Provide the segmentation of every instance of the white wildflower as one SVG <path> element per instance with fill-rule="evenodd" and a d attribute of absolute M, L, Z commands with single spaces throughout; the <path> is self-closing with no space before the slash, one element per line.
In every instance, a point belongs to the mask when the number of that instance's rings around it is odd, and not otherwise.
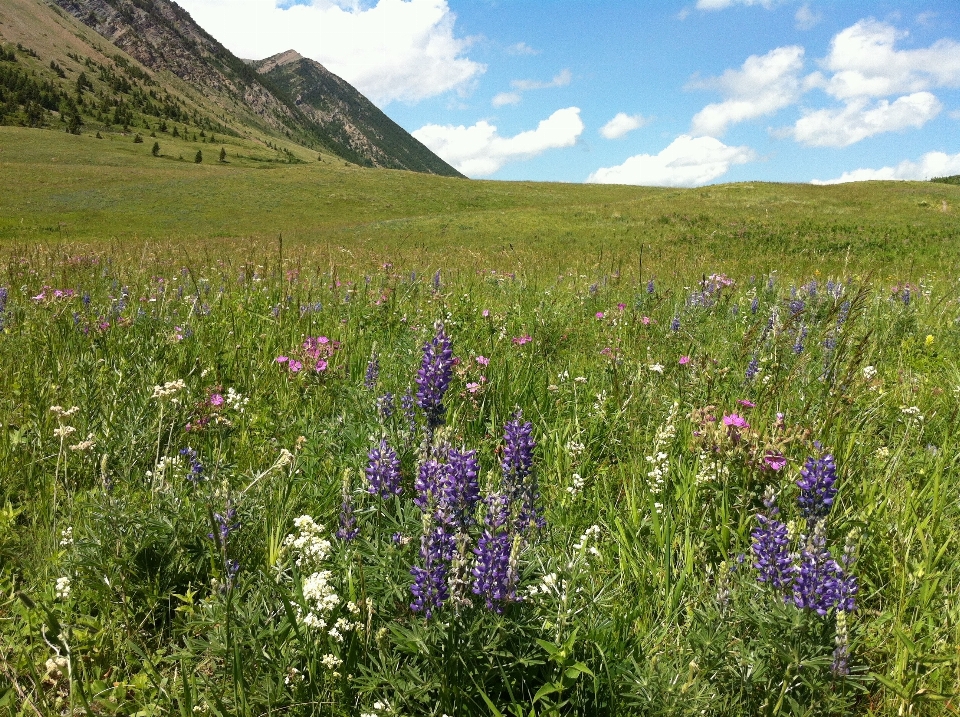
<path fill-rule="evenodd" d="M 179 378 L 178 380 L 167 382 L 162 385 L 155 385 L 153 391 L 152 398 L 157 399 L 164 399 L 173 396 L 180 391 L 185 389 L 185 381 Z"/>
<path fill-rule="evenodd" d="M 62 425 L 55 429 L 54 428 L 53 434 L 54 436 L 62 439 L 76 431 L 74 427 L 67 425 Z"/>
<path fill-rule="evenodd" d="M 57 579 L 55 587 L 55 592 L 57 599 L 66 600 L 69 598 L 71 591 L 71 581 L 69 577 L 65 576 Z"/>
<path fill-rule="evenodd" d="M 873 365 L 869 365 L 862 368 L 862 373 L 865 379 L 872 380 L 877 374 L 877 370 Z"/>
<path fill-rule="evenodd" d="M 338 667 L 342 664 L 342 660 L 334 655 L 329 653 L 323 656 L 321 661 L 324 666 L 332 670 Z"/>
<path fill-rule="evenodd" d="M 69 446 L 70 450 L 75 451 L 86 451 L 92 449 L 96 444 L 93 434 L 88 434 L 87 439 L 78 443 Z"/>
<path fill-rule="evenodd" d="M 74 544 L 73 533 L 72 527 L 67 527 L 62 530 L 61 535 L 61 539 L 59 545 L 62 547 L 68 547 Z"/>
<path fill-rule="evenodd" d="M 583 490 L 585 482 L 579 473 L 572 473 L 572 484 L 566 488 L 567 492 L 573 497 L 578 497 Z"/>
<path fill-rule="evenodd" d="M 664 370 L 664 366 L 658 363 L 654 363 L 649 365 L 648 367 L 651 372 L 654 372 L 659 374 L 663 374 Z"/>

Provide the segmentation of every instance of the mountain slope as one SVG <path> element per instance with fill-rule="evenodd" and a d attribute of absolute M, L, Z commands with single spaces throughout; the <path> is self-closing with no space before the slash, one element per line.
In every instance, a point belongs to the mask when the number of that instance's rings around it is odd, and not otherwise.
<path fill-rule="evenodd" d="M 287 96 L 293 98 L 296 105 L 327 130 L 332 139 L 340 146 L 370 159 L 377 166 L 426 172 L 450 176 L 461 176 L 457 172 L 391 119 L 348 83 L 328 70 L 321 64 L 291 50 L 252 64 L 263 75 Z"/>
<path fill-rule="evenodd" d="M 0 40 L 9 43 L 0 59 L 0 124 L 54 126 L 58 119 L 74 134 L 84 127 L 105 131 L 157 133 L 168 131 L 168 123 L 182 124 L 182 135 L 204 138 L 209 131 L 244 138 L 276 153 L 273 161 L 304 160 L 303 148 L 333 155 L 359 165 L 387 167 L 454 176 L 462 176 L 384 116 L 348 84 L 337 78 L 324 86 L 345 96 L 328 98 L 326 102 L 342 111 L 324 114 L 309 105 L 301 106 L 267 76 L 237 57 L 195 23 L 187 12 L 169 0 L 53 0 L 56 5 L 37 0 L 4 0 L 0 5 Z M 362 108 L 362 117 L 349 114 L 355 108 Z M 9 54 L 20 43 L 21 49 Z"/>

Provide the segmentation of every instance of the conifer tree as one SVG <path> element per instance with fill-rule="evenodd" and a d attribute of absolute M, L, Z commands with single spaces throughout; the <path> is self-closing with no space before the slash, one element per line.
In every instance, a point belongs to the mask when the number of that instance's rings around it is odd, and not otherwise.
<path fill-rule="evenodd" d="M 202 151 L 198 149 L 198 150 L 195 156 L 195 160 L 194 160 L 196 164 L 202 163 L 203 159 L 202 155 Z"/>
<path fill-rule="evenodd" d="M 225 162 L 226 158 L 226 153 L 225 148 L 222 147 L 220 151 L 219 160 L 221 162 Z"/>
<path fill-rule="evenodd" d="M 153 156 L 158 158 L 160 151 L 160 146 L 158 142 L 155 142 L 153 146 L 151 151 Z"/>

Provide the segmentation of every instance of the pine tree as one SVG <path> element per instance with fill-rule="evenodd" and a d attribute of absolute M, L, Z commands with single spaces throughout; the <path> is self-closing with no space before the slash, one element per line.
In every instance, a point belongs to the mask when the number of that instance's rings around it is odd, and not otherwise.
<path fill-rule="evenodd" d="M 158 158 L 160 151 L 160 146 L 158 142 L 155 142 L 153 146 L 151 151 L 153 156 Z"/>
<path fill-rule="evenodd" d="M 222 147 L 220 151 L 219 160 L 221 162 L 225 162 L 226 160 L 226 153 L 225 148 Z"/>
<path fill-rule="evenodd" d="M 194 160 L 196 164 L 202 163 L 203 159 L 201 150 L 198 150 L 195 156 L 195 160 Z"/>

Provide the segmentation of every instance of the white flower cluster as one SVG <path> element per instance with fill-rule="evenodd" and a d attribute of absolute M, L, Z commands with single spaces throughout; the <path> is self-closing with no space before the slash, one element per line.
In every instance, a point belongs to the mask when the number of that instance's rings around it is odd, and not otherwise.
<path fill-rule="evenodd" d="M 600 556 L 599 550 L 596 547 L 589 544 L 592 538 L 596 542 L 599 538 L 601 531 L 600 527 L 594 524 L 581 535 L 577 543 L 573 545 L 574 550 L 581 551 L 585 549 L 588 554 L 595 556 Z"/>
<path fill-rule="evenodd" d="M 96 444 L 94 436 L 91 432 L 85 440 L 69 446 L 70 450 L 75 451 L 86 451 L 92 449 Z"/>
<path fill-rule="evenodd" d="M 71 581 L 69 577 L 65 576 L 57 579 L 55 587 L 55 592 L 57 599 L 66 601 L 69 597 L 71 592 Z"/>
<path fill-rule="evenodd" d="M 68 547 L 74 544 L 73 533 L 72 527 L 66 527 L 61 532 L 61 539 L 59 543 L 60 547 Z"/>
<path fill-rule="evenodd" d="M 871 380 L 876 377 L 877 373 L 877 369 L 871 365 L 867 365 L 862 370 L 862 374 L 866 380 Z"/>
<path fill-rule="evenodd" d="M 225 403 L 233 410 L 239 413 L 244 413 L 244 408 L 249 402 L 249 397 L 245 397 L 241 394 L 237 392 L 234 388 L 229 387 L 224 397 Z"/>
<path fill-rule="evenodd" d="M 579 473 L 572 473 L 572 484 L 565 489 L 574 498 L 578 497 L 582 492 L 584 487 L 585 481 Z"/>
<path fill-rule="evenodd" d="M 62 439 L 76 431 L 74 427 L 67 425 L 60 425 L 58 428 L 54 429 L 53 434 L 56 437 Z"/>
<path fill-rule="evenodd" d="M 363 712 L 360 717 L 381 717 L 385 714 L 392 714 L 392 710 L 388 702 L 384 700 L 379 700 L 374 702 L 372 707 L 374 711 L 370 712 Z"/>
<path fill-rule="evenodd" d="M 585 445 L 582 443 L 572 439 L 565 444 L 566 451 L 570 454 L 571 458 L 576 459 L 585 451 Z"/>
<path fill-rule="evenodd" d="M 331 548 L 331 542 L 323 537 L 324 526 L 317 524 L 310 515 L 302 515 L 294 520 L 294 524 L 298 531 L 298 535 L 290 534 L 285 538 L 284 545 L 297 553 L 296 562 L 297 567 L 304 568 L 318 567 L 321 562 L 329 555 Z"/>
<path fill-rule="evenodd" d="M 332 573 L 326 569 L 311 574 L 304 579 L 302 587 L 303 597 L 308 609 L 304 612 L 298 605 L 297 612 L 298 620 L 307 627 L 318 631 L 326 629 L 328 623 L 329 613 L 339 605 L 339 597 L 330 581 Z M 331 636 L 337 637 L 332 633 L 336 630 L 335 626 L 331 631 Z"/>
<path fill-rule="evenodd" d="M 557 572 L 552 572 L 543 576 L 539 582 L 529 586 L 526 590 L 528 598 L 536 598 L 540 595 L 554 595 L 559 596 L 566 591 L 566 583 L 563 579 L 559 578 Z"/>
<path fill-rule="evenodd" d="M 659 363 L 655 363 L 648 365 L 648 369 L 653 372 L 660 374 L 664 374 L 664 366 Z"/>
<path fill-rule="evenodd" d="M 167 471 L 174 470 L 182 464 L 182 458 L 178 455 L 173 457 L 167 456 L 162 456 L 157 463 L 154 471 L 146 471 L 147 478 L 156 478 L 162 481 L 166 475 Z"/>
<path fill-rule="evenodd" d="M 703 452 L 699 454 L 699 469 L 695 480 L 698 485 L 709 483 L 722 483 L 726 482 L 730 475 L 729 467 L 716 457 Z"/>
<path fill-rule="evenodd" d="M 662 449 L 668 447 L 675 437 L 676 433 L 675 421 L 679 410 L 679 402 L 674 402 L 664 424 L 656 431 L 652 453 L 644 458 L 650 465 L 650 469 L 647 475 L 649 481 L 648 485 L 651 493 L 659 495 L 663 489 L 665 476 L 667 475 L 670 466 L 669 453 Z M 662 509 L 662 504 L 656 501 L 655 507 L 659 514 Z"/>
<path fill-rule="evenodd" d="M 162 385 L 156 385 L 153 391 L 152 398 L 157 399 L 164 399 L 173 396 L 186 388 L 185 382 L 181 379 L 178 380 L 167 382 Z"/>
<path fill-rule="evenodd" d="M 69 417 L 75 414 L 80 410 L 78 406 L 74 406 L 68 409 L 65 409 L 61 406 L 55 405 L 50 407 L 50 411 L 56 415 L 60 419 Z"/>
<path fill-rule="evenodd" d="M 916 406 L 912 406 L 908 407 L 901 407 L 901 413 L 909 417 L 913 417 L 918 419 L 919 421 L 923 421 L 924 417 L 920 409 Z"/>
<path fill-rule="evenodd" d="M 65 657 L 58 654 L 47 659 L 45 664 L 46 676 L 49 677 L 61 676 L 68 669 L 68 659 Z"/>

